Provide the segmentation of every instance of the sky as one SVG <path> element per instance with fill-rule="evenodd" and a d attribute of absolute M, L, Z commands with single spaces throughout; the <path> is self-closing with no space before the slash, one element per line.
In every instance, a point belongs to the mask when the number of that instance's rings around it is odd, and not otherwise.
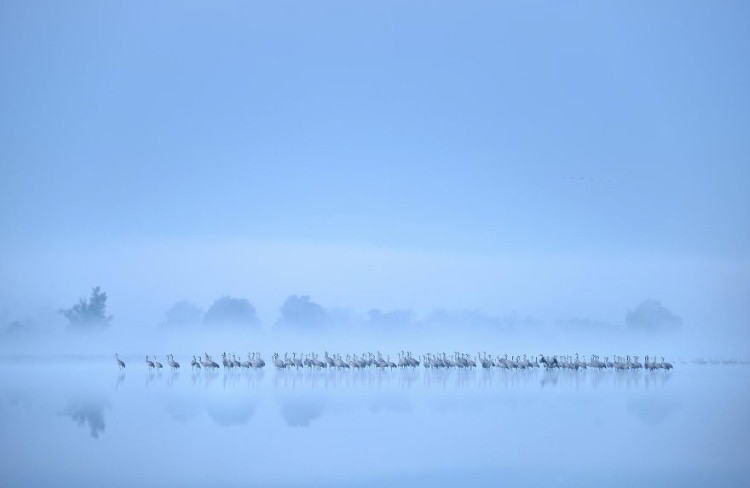
<path fill-rule="evenodd" d="M 97 284 L 109 292 L 113 315 L 151 327 L 173 302 L 186 299 L 205 307 L 223 293 L 250 299 L 264 321 L 272 323 L 285 296 L 301 292 L 330 307 L 431 310 L 436 308 L 477 309 L 498 315 L 515 311 L 549 320 L 581 316 L 621 323 L 628 309 L 649 298 L 661 300 L 691 327 L 750 339 L 750 138 L 750 4 L 741 1 L 525 2 L 201 2 L 1 1 L 0 13 L 0 307 L 15 317 L 68 305 Z"/>

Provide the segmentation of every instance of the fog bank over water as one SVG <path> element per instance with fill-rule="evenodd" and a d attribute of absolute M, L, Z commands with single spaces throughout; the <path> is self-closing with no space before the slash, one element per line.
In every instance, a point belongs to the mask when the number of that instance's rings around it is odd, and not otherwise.
<path fill-rule="evenodd" d="M 212 343 L 222 350 L 243 342 L 276 349 L 339 347 L 359 350 L 373 344 L 386 348 L 466 348 L 473 352 L 488 341 L 512 353 L 540 353 L 539 348 L 586 353 L 627 346 L 639 352 L 652 345 L 663 351 L 685 354 L 739 354 L 750 336 L 746 320 L 750 304 L 744 300 L 749 269 L 741 260 L 674 257 L 655 258 L 588 255 L 469 255 L 454 253 L 429 253 L 375 247 L 194 240 L 128 244 L 63 246 L 53 251 L 36 247 L 15 251 L 15 260 L 5 259 L 0 308 L 4 351 L 46 350 L 63 344 L 75 351 L 89 347 L 110 351 L 141 351 L 159 343 L 172 350 L 182 345 L 191 352 Z M 94 337 L 71 336 L 59 311 L 86 296 L 93 285 L 101 285 L 108 295 L 107 312 L 114 315 L 110 327 Z M 243 324 L 232 329 L 233 321 Z"/>
<path fill-rule="evenodd" d="M 694 358 L 748 359 L 747 350 L 744 345 L 718 341 L 708 342 L 702 337 L 689 331 L 652 332 L 634 331 L 622 325 L 577 320 L 553 323 L 518 321 L 497 323 L 470 319 L 479 314 L 463 311 L 456 314 L 469 315 L 469 320 L 458 322 L 435 321 L 430 315 L 423 321 L 398 324 L 373 324 L 367 320 L 322 325 L 311 330 L 277 325 L 254 327 L 226 324 L 221 325 L 197 324 L 168 327 L 157 324 L 150 328 L 136 327 L 124 322 L 114 323 L 108 330 L 91 333 L 69 332 L 63 323 L 56 321 L 54 330 L 47 324 L 32 324 L 24 332 L 6 333 L 0 346 L 0 354 L 54 356 L 65 355 L 104 356 L 110 358 L 114 352 L 140 364 L 144 354 L 157 355 L 163 361 L 167 353 L 175 354 L 183 361 L 205 352 L 218 357 L 224 351 L 235 354 L 244 359 L 247 353 L 261 352 L 267 359 L 273 352 L 320 353 L 326 351 L 345 354 L 381 351 L 395 360 L 399 351 L 410 351 L 417 357 L 426 353 L 462 351 L 474 356 L 484 352 L 494 355 L 580 354 L 587 359 L 590 354 L 612 357 L 616 355 L 665 356 L 672 361 L 688 361 Z"/>

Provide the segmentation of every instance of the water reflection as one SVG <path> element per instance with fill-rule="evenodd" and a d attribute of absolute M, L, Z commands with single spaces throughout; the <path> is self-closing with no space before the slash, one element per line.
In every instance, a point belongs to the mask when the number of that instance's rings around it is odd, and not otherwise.
<path fill-rule="evenodd" d="M 181 423 L 184 423 L 197 417 L 202 412 L 203 408 L 201 405 L 196 402 L 179 397 L 169 397 L 166 402 L 166 410 L 171 418 Z"/>
<path fill-rule="evenodd" d="M 204 412 L 215 424 L 224 427 L 240 426 L 249 423 L 254 416 L 258 406 L 259 400 L 256 396 L 249 396 L 241 390 L 237 390 L 234 394 L 212 394 L 204 395 L 201 391 L 197 394 L 184 393 L 168 395 L 165 400 L 166 411 L 170 417 L 180 423 L 184 423 L 197 419 Z"/>
<path fill-rule="evenodd" d="M 201 385 L 207 388 L 215 381 L 219 378 L 220 374 L 217 370 L 206 370 L 198 373 L 193 373 L 192 378 L 193 384 Z"/>
<path fill-rule="evenodd" d="M 253 389 L 258 387 L 262 384 L 265 373 L 261 370 L 226 370 L 222 371 L 216 370 L 195 370 L 190 373 L 190 381 L 193 386 L 203 386 L 207 388 L 215 383 L 221 385 L 222 389 L 246 388 Z M 179 379 L 179 373 L 173 373 L 171 385 Z"/>
<path fill-rule="evenodd" d="M 278 388 L 294 390 L 298 388 L 327 389 L 350 388 L 361 388 L 376 389 L 396 387 L 400 389 L 410 389 L 420 381 L 420 372 L 416 370 L 391 371 L 383 370 L 346 370 L 326 369 L 320 370 L 298 369 L 272 371 L 273 377 L 272 384 L 274 388 Z"/>
<path fill-rule="evenodd" d="M 391 411 L 392 412 L 407 413 L 412 411 L 411 405 L 407 399 L 402 396 L 391 395 L 393 396 L 377 396 L 371 399 L 367 403 L 367 407 L 368 411 L 375 413 Z"/>
<path fill-rule="evenodd" d="M 611 386 L 628 390 L 632 389 L 636 390 L 641 388 L 650 389 L 662 387 L 669 381 L 673 374 L 672 372 L 653 372 L 631 371 L 627 372 L 594 370 L 588 371 L 553 371 L 543 371 L 539 380 L 539 386 L 543 389 L 549 387 L 564 387 L 578 389 L 589 386 L 595 390 L 603 386 Z"/>
<path fill-rule="evenodd" d="M 560 387 L 578 389 L 589 387 L 596 389 L 606 385 L 624 389 L 659 388 L 664 387 L 674 373 L 666 372 L 595 370 L 568 371 L 564 370 L 489 370 L 410 369 L 406 370 L 338 370 L 332 369 L 315 370 L 303 369 L 270 370 L 272 388 L 278 389 L 295 390 L 300 388 L 324 390 L 346 388 L 389 389 L 411 390 L 416 387 L 431 389 L 446 390 L 532 387 L 536 385 L 542 389 Z M 220 384 L 223 390 L 264 388 L 266 371 L 262 370 L 234 370 L 193 370 L 190 374 L 190 384 L 209 388 L 212 384 Z M 180 370 L 167 373 L 149 371 L 146 375 L 146 386 L 164 382 L 169 388 L 179 383 L 181 375 Z M 122 372 L 116 379 L 118 388 L 126 377 Z"/>
<path fill-rule="evenodd" d="M 658 397 L 644 397 L 642 398 L 632 399 L 627 402 L 627 409 L 628 413 L 641 421 L 645 424 L 655 426 L 664 423 L 673 413 L 679 409 L 680 403 L 674 399 Z"/>
<path fill-rule="evenodd" d="M 208 401 L 205 407 L 210 418 L 217 424 L 223 427 L 228 427 L 246 424 L 254 415 L 256 407 L 256 402 L 251 399 L 234 399 L 230 400 L 218 399 L 213 399 Z"/>
<path fill-rule="evenodd" d="M 115 386 L 116 391 L 121 386 L 125 379 L 125 374 L 124 372 L 120 372 L 118 375 L 117 380 Z"/>
<path fill-rule="evenodd" d="M 310 423 L 321 416 L 324 411 L 324 405 L 321 400 L 312 398 L 298 398 L 284 401 L 281 406 L 281 414 L 286 424 L 291 427 L 309 427 Z"/>
<path fill-rule="evenodd" d="M 127 478 L 133 464 L 120 464 L 119 456 L 126 448 L 142 464 L 158 458 L 144 473 L 156 485 L 191 486 L 190 480 L 203 477 L 208 461 L 217 484 L 236 486 L 257 474 L 259 486 L 351 486 L 354 481 L 393 475 L 388 486 L 404 486 L 403 479 L 413 479 L 413 486 L 430 485 L 423 473 L 467 469 L 466 477 L 453 477 L 453 486 L 466 486 L 471 478 L 480 486 L 503 479 L 501 471 L 519 466 L 525 474 L 551 465 L 587 475 L 594 466 L 605 466 L 620 474 L 659 465 L 676 472 L 695 466 L 714 469 L 711 474 L 738 473 L 747 479 L 748 430 L 744 417 L 750 402 L 747 376 L 703 374 L 697 369 L 668 373 L 597 371 L 404 370 L 382 371 L 237 370 L 164 372 L 126 371 L 84 364 L 55 368 L 28 366 L 0 369 L 0 451 L 15 456 L 15 486 L 51 486 L 31 479 L 31 469 L 16 461 L 40 458 L 46 472 L 56 472 L 62 485 L 101 486 L 111 476 Z M 471 476 L 485 467 L 498 468 L 494 478 Z M 171 439 L 168 456 L 161 443 L 143 439 Z M 614 440 L 616 449 L 602 449 L 600 440 Z M 85 459 L 91 466 L 71 466 L 71 458 Z M 442 476 L 433 479 L 435 486 L 447 486 Z M 86 469 L 88 483 L 79 483 L 82 469 Z M 666 477 L 663 486 L 676 486 L 675 479 Z M 641 457 L 641 446 L 654 446 Z M 363 449 L 341 449 L 363 444 Z M 575 486 L 593 486 L 585 481 Z"/>
<path fill-rule="evenodd" d="M 644 385 L 646 390 L 659 387 L 664 387 L 671 379 L 674 373 L 672 372 L 666 372 L 658 374 L 655 375 L 651 374 L 645 375 L 644 380 Z"/>
<path fill-rule="evenodd" d="M 558 372 L 545 372 L 540 381 L 540 386 L 543 388 L 547 386 L 551 386 L 553 387 L 557 385 L 559 376 Z"/>
<path fill-rule="evenodd" d="M 461 389 L 476 384 L 477 375 L 481 375 L 485 383 L 491 379 L 484 371 L 456 370 L 435 369 L 437 370 L 426 370 L 422 371 L 422 385 L 428 388 L 434 388 L 443 389 L 452 388 Z"/>
<path fill-rule="evenodd" d="M 89 399 L 90 400 L 83 400 L 71 401 L 59 414 L 69 417 L 80 426 L 88 426 L 91 438 L 98 438 L 100 434 L 105 431 L 104 411 L 107 405 L 106 401 Z"/>

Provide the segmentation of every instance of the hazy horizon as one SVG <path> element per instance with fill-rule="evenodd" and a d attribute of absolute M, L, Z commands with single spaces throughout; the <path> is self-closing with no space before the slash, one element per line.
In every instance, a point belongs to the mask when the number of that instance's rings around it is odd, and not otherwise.
<path fill-rule="evenodd" d="M 224 294 L 249 300 L 265 328 L 272 326 L 287 295 L 306 295 L 324 308 L 366 317 L 370 309 L 410 311 L 418 321 L 437 310 L 476 311 L 490 317 L 522 316 L 550 325 L 570 320 L 623 326 L 626 313 L 646 299 L 657 300 L 684 321 L 674 343 L 740 348 L 750 345 L 750 205 L 746 184 L 750 179 L 750 116 L 747 5 L 738 1 L 723 4 L 631 2 L 627 5 L 578 3 L 435 5 L 389 3 L 368 4 L 268 5 L 230 1 L 181 5 L 128 5 L 111 2 L 3 2 L 0 18 L 0 58 L 7 74 L 0 81 L 0 233 L 0 329 L 15 321 L 64 323 L 55 311 L 73 304 L 97 284 L 108 293 L 112 330 L 141 336 L 158 327 L 170 306 L 184 299 L 205 310 Z"/>
<path fill-rule="evenodd" d="M 0 485 L 10 487 L 231 486 L 306 487 L 609 486 L 750 487 L 750 137 L 750 1 L 406 1 L 92 0 L 0 0 Z"/>

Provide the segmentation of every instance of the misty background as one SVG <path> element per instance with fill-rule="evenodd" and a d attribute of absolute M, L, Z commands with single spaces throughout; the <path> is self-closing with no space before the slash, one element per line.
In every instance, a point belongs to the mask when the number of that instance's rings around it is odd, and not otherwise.
<path fill-rule="evenodd" d="M 279 2 L 269 5 L 230 1 L 145 4 L 82 1 L 73 3 L 5 1 L 0 6 L 0 332 L 1 352 L 134 352 L 242 344 L 276 347 L 395 347 L 478 348 L 487 341 L 532 353 L 589 347 L 614 352 L 647 344 L 675 354 L 742 354 L 750 341 L 750 140 L 750 30 L 746 29 L 750 6 L 741 2 L 630 2 L 626 5 L 577 2 L 430 4 L 321 2 L 314 5 Z M 75 334 L 60 311 L 89 296 L 95 285 L 107 293 L 106 314 L 113 319 L 94 336 Z"/>

